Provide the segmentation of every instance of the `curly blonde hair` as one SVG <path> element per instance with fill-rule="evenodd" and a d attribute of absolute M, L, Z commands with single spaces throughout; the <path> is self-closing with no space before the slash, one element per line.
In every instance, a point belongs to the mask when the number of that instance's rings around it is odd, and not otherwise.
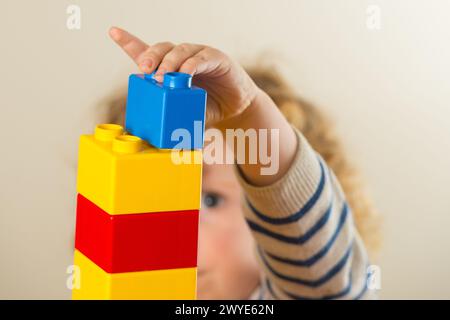
<path fill-rule="evenodd" d="M 311 104 L 301 99 L 273 67 L 263 67 L 259 66 L 246 68 L 246 70 L 255 83 L 270 96 L 290 123 L 300 130 L 312 146 L 323 158 L 336 175 L 345 193 L 349 204 L 352 209 L 356 227 L 369 252 L 371 261 L 377 260 L 381 243 L 380 229 L 381 225 L 381 220 L 365 188 L 359 172 L 349 160 L 345 151 L 328 118 Z M 104 102 L 106 109 L 106 122 L 123 124 L 126 104 L 126 88 L 117 91 L 115 95 L 108 97 Z"/>

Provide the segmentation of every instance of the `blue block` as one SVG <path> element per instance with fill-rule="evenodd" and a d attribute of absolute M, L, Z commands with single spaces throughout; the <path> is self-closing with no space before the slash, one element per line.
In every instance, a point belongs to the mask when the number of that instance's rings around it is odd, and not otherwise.
<path fill-rule="evenodd" d="M 176 72 L 165 73 L 162 85 L 153 79 L 153 74 L 132 74 L 129 78 L 125 125 L 128 132 L 145 140 L 157 148 L 170 149 L 176 148 L 183 149 L 198 149 L 203 147 L 204 125 L 206 105 L 206 91 L 200 88 L 191 85 L 192 75 Z"/>

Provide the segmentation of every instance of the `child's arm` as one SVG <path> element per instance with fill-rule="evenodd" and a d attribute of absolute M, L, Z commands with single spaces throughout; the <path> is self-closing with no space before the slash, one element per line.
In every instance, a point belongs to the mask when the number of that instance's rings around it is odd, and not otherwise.
<path fill-rule="evenodd" d="M 326 165 L 322 158 L 315 153 L 301 133 L 295 130 L 298 141 L 298 150 L 292 163 L 286 174 L 270 186 L 257 187 L 249 183 L 241 170 L 237 169 L 238 177 L 245 194 L 244 205 L 245 218 L 256 240 L 256 248 L 259 261 L 264 270 L 263 282 L 259 294 L 263 299 L 357 299 L 372 296 L 366 289 L 368 260 L 365 248 L 354 226 L 351 212 L 341 188 L 334 174 Z"/>
<path fill-rule="evenodd" d="M 207 126 L 215 126 L 223 130 L 230 128 L 279 130 L 279 171 L 273 175 L 262 175 L 260 169 L 265 166 L 259 162 L 255 164 L 239 164 L 238 174 L 245 193 L 245 215 L 256 240 L 261 264 L 265 271 L 262 293 L 265 298 L 359 298 L 365 293 L 367 259 L 365 250 L 353 224 L 350 210 L 337 180 L 321 158 L 314 152 L 301 134 L 292 128 L 269 97 L 257 87 L 241 66 L 219 51 L 203 45 L 185 44 L 177 46 L 170 43 L 161 43 L 150 46 L 123 30 L 113 28 L 110 32 L 111 37 L 120 45 L 145 73 L 153 72 L 157 67 L 156 80 L 161 81 L 165 72 L 178 71 L 192 74 L 196 84 L 208 91 L 207 114 Z"/>

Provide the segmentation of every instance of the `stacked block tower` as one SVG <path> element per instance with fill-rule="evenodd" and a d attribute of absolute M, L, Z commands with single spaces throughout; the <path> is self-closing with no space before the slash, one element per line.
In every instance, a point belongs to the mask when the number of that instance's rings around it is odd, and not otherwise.
<path fill-rule="evenodd" d="M 74 264 L 80 268 L 79 288 L 75 287 L 72 293 L 73 299 L 196 299 L 196 278 L 199 210 L 201 194 L 202 152 L 206 98 L 206 91 L 191 85 L 191 75 L 173 72 L 165 75 L 163 83 L 155 81 L 152 74 L 130 76 L 128 91 L 125 128 L 116 124 L 98 124 L 93 135 L 82 135 L 80 140 L 77 185 L 77 208 Z"/>

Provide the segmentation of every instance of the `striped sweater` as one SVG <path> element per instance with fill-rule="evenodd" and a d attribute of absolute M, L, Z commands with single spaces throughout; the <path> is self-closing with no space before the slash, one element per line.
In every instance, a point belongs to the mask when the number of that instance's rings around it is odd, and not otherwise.
<path fill-rule="evenodd" d="M 298 138 L 298 151 L 291 167 L 281 179 L 270 186 L 256 187 L 247 183 L 238 168 L 236 171 L 239 181 L 244 190 L 243 203 L 245 217 L 256 243 L 255 249 L 262 271 L 260 285 L 249 299 L 352 299 L 371 298 L 375 295 L 367 287 L 367 275 L 368 259 L 364 245 L 354 225 L 351 210 L 346 201 L 345 196 L 335 176 L 322 159 L 311 147 L 299 131 L 295 130 Z"/>

